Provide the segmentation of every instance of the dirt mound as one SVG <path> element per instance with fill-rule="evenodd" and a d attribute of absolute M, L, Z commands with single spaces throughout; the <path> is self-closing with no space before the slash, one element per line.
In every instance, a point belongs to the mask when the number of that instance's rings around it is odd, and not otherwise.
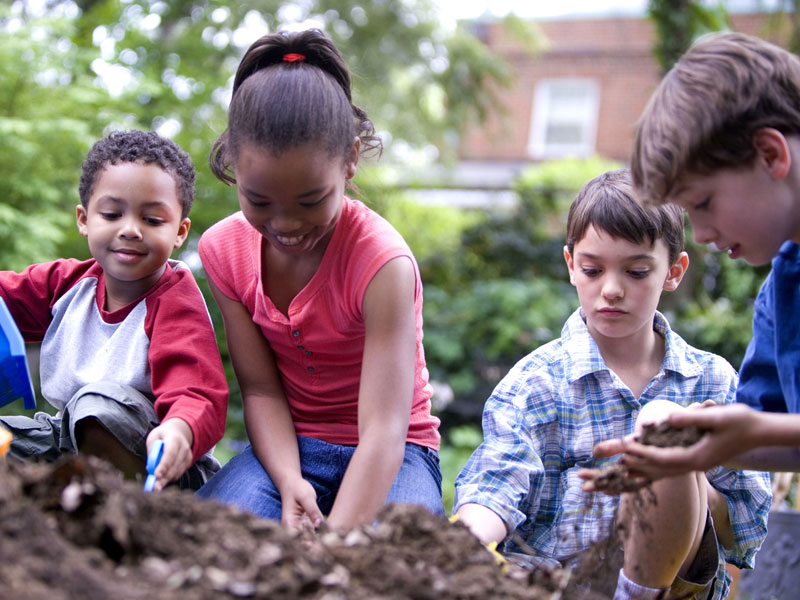
<path fill-rule="evenodd" d="M 602 567 L 619 544 L 616 534 L 589 551 L 574 571 L 527 570 L 513 564 L 502 565 L 462 524 L 435 517 L 417 507 L 395 505 L 383 510 L 377 526 L 356 529 L 343 536 L 330 531 L 290 533 L 274 522 L 263 520 L 214 502 L 203 502 L 188 493 L 173 489 L 146 495 L 139 484 L 123 481 L 115 470 L 99 460 L 71 457 L 53 465 L 0 460 L 0 598 L 20 600 L 177 600 L 216 600 L 230 598 L 303 598 L 324 600 L 463 599 L 555 600 L 561 598 L 606 597 L 589 591 L 596 581 L 615 583 L 617 575 Z M 642 441 L 659 445 L 692 444 L 703 432 L 676 431 L 664 426 L 646 432 Z M 625 485 L 626 473 L 616 466 L 608 475 L 610 485 Z"/>
<path fill-rule="evenodd" d="M 170 489 L 157 494 L 145 494 L 137 484 L 123 481 L 115 471 L 100 461 L 71 458 L 54 465 L 28 464 L 0 460 L 0 597 L 27 600 L 139 600 L 254 598 L 375 599 L 493 599 L 559 599 L 568 575 L 564 572 L 528 571 L 512 565 L 503 566 L 460 524 L 437 518 L 414 506 L 386 507 L 376 527 L 363 527 L 343 536 L 327 531 L 290 534 L 277 523 L 262 520 L 215 502 L 201 502 L 188 493 Z"/>

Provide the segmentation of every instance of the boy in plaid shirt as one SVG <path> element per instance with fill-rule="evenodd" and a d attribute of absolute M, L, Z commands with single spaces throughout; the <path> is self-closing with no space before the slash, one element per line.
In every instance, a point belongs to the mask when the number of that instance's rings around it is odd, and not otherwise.
<path fill-rule="evenodd" d="M 634 201 L 629 171 L 611 171 L 588 182 L 575 199 L 569 213 L 564 253 L 572 284 L 576 287 L 581 305 L 566 322 L 561 337 L 533 351 L 509 372 L 486 403 L 483 420 L 484 438 L 457 479 L 455 509 L 461 520 L 485 543 L 506 541 L 505 553 L 519 556 L 522 550 L 509 535 L 519 536 L 534 552 L 533 562 L 566 566 L 591 545 L 609 535 L 614 518 L 624 530 L 615 598 L 725 598 L 730 582 L 725 562 L 752 569 L 754 555 L 764 539 L 771 496 L 769 478 L 765 473 L 718 468 L 661 480 L 651 486 L 657 502 L 633 510 L 633 494 L 600 495 L 588 507 L 579 470 L 608 466 L 613 459 L 596 459 L 591 451 L 597 442 L 624 436 L 683 407 L 710 399 L 717 403 L 733 403 L 738 375 L 723 358 L 691 347 L 677 335 L 657 308 L 662 290 L 676 290 L 689 264 L 683 248 L 683 217 L 677 207 L 642 208 Z"/>

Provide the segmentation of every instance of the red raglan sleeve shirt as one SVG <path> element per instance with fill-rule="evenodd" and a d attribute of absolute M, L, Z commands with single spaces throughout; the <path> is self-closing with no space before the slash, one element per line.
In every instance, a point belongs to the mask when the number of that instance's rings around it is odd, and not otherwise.
<path fill-rule="evenodd" d="M 224 433 L 228 399 L 228 387 L 210 317 L 200 290 L 188 269 L 182 269 L 175 272 L 178 277 L 168 289 L 147 299 L 147 315 L 144 322 L 144 330 L 150 340 L 148 356 L 156 413 L 162 422 L 170 418 L 180 418 L 187 422 L 194 434 L 193 457 L 196 461 L 221 439 Z"/>
<path fill-rule="evenodd" d="M 105 285 L 103 271 L 94 260 L 62 259 L 34 265 L 20 273 L 0 271 L 0 292 L 27 343 L 41 342 L 40 365 L 41 391 L 44 398 L 59 411 L 83 385 L 101 381 L 112 381 L 133 387 L 153 400 L 156 413 L 161 421 L 178 417 L 187 422 L 194 435 L 193 456 L 195 461 L 208 451 L 223 436 L 228 399 L 228 388 L 208 310 L 190 270 L 180 261 L 170 261 L 160 281 L 141 298 L 121 309 L 110 312 L 105 310 Z"/>

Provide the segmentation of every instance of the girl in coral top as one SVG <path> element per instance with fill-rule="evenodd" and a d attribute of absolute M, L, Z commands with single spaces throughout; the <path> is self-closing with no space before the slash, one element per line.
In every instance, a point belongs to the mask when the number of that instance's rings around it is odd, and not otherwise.
<path fill-rule="evenodd" d="M 249 47 L 236 73 L 227 129 L 215 143 L 210 158 L 212 170 L 223 182 L 237 187 L 240 210 L 209 229 L 200 240 L 200 253 L 213 294 L 222 312 L 229 349 L 244 402 L 244 418 L 250 445 L 234 458 L 197 493 L 203 498 L 214 498 L 295 528 L 327 521 L 332 528 L 345 529 L 374 520 L 381 505 L 390 502 L 416 503 L 443 515 L 438 449 L 438 419 L 430 414 L 431 394 L 422 343 L 422 289 L 418 267 L 406 243 L 391 225 L 360 202 L 344 195 L 363 150 L 380 150 L 380 142 L 364 111 L 352 104 L 348 70 L 334 44 L 318 30 L 266 35 Z"/>

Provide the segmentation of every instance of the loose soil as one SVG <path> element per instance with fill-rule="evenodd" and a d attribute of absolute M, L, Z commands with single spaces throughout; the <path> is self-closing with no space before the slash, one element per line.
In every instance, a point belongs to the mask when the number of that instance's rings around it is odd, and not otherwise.
<path fill-rule="evenodd" d="M 459 523 L 452 523 L 413 506 L 391 505 L 381 512 L 377 526 L 358 528 L 344 535 L 325 530 L 290 533 L 274 522 L 263 520 L 215 502 L 199 501 L 192 494 L 169 488 L 157 494 L 145 494 L 140 483 L 123 481 L 115 470 L 100 460 L 68 457 L 55 464 L 25 464 L 0 458 L 0 598 L 20 600 L 215 600 L 235 598 L 303 598 L 324 600 L 465 599 L 511 599 L 554 600 L 589 596 L 575 594 L 576 577 L 616 581 L 616 575 L 602 568 L 609 542 L 587 556 L 578 570 L 531 570 L 500 561 Z M 608 598 L 592 592 L 591 598 Z"/>
<path fill-rule="evenodd" d="M 28 464 L 0 460 L 0 598 L 20 600 L 144 600 L 258 598 L 356 599 L 476 599 L 493 598 L 555 600 L 567 581 L 566 571 L 531 571 L 509 564 L 503 565 L 460 524 L 436 517 L 419 508 L 399 505 L 385 508 L 377 526 L 358 528 L 343 536 L 330 531 L 290 533 L 274 522 L 262 520 L 215 502 L 200 501 L 189 493 L 168 489 L 156 494 L 145 494 L 137 483 L 123 481 L 113 469 L 100 461 L 70 458 L 54 465 Z"/>

